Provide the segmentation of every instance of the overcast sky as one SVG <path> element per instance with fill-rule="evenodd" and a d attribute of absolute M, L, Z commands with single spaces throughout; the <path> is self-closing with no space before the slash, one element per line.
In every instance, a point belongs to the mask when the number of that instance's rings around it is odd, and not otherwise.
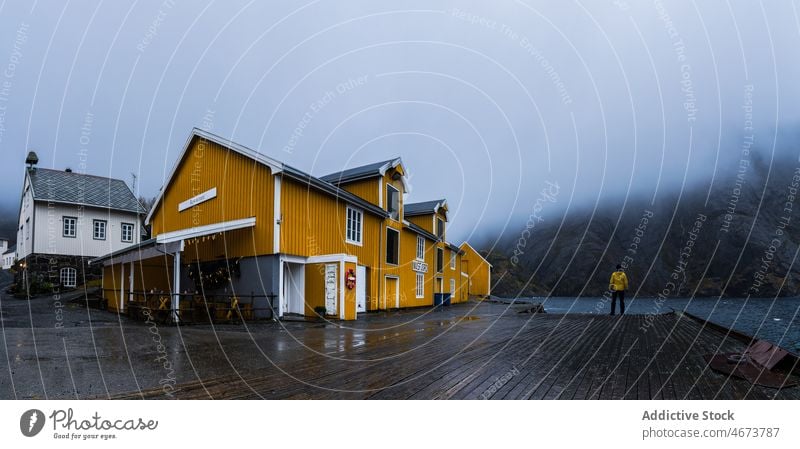
<path fill-rule="evenodd" d="M 547 213 L 596 202 L 600 198 L 621 202 L 628 192 L 644 195 L 710 179 L 730 160 L 737 159 L 752 120 L 754 141 L 763 151 L 792 146 L 800 120 L 800 20 L 793 2 L 659 1 L 407 1 L 403 2 L 351 1 L 141 1 L 130 7 L 119 2 L 56 1 L 0 3 L 0 184 L 3 204 L 18 203 L 25 156 L 29 148 L 38 152 L 41 166 L 81 169 L 82 153 L 88 173 L 130 180 L 132 171 L 138 175 L 138 192 L 146 197 L 156 195 L 192 127 L 203 127 L 316 175 L 401 155 L 411 176 L 410 202 L 446 197 L 451 207 L 451 239 L 457 242 L 489 229 L 517 229 L 550 181 L 562 187 Z"/>

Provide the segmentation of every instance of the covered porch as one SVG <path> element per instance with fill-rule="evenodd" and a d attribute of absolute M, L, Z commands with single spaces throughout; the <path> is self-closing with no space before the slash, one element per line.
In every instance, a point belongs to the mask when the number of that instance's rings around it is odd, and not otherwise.
<path fill-rule="evenodd" d="M 238 322 L 257 319 L 271 319 L 276 316 L 279 293 L 273 289 L 273 274 L 276 264 L 271 256 L 231 257 L 225 250 L 229 240 L 247 238 L 255 224 L 255 217 L 161 234 L 138 245 L 92 260 L 90 264 L 103 264 L 102 295 L 108 309 L 139 319 L 171 323 Z"/>

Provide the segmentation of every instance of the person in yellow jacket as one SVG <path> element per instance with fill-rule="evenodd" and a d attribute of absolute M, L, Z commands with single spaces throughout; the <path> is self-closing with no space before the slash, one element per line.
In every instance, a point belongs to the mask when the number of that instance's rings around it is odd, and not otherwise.
<path fill-rule="evenodd" d="M 610 315 L 615 315 L 616 301 L 618 297 L 620 301 L 620 314 L 623 315 L 625 310 L 624 300 L 625 292 L 628 287 L 628 279 L 620 264 L 616 266 L 616 271 L 612 273 L 610 280 L 609 289 L 612 293 L 612 299 Z"/>

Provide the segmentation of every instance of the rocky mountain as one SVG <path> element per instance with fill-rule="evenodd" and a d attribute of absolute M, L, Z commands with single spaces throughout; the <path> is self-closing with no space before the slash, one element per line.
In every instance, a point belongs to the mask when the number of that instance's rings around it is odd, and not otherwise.
<path fill-rule="evenodd" d="M 797 259 L 800 233 L 800 164 L 795 157 L 776 161 L 754 155 L 726 174 L 717 177 L 714 182 L 650 198 L 628 198 L 627 203 L 606 201 L 596 209 L 569 212 L 562 217 L 537 223 L 525 233 L 526 223 L 507 231 L 491 252 L 481 244 L 493 266 L 494 294 L 508 297 L 549 295 L 560 296 L 601 296 L 608 287 L 608 279 L 616 264 L 624 264 L 631 282 L 630 290 L 638 296 L 683 297 L 687 296 L 766 297 L 798 295 L 800 266 Z"/>

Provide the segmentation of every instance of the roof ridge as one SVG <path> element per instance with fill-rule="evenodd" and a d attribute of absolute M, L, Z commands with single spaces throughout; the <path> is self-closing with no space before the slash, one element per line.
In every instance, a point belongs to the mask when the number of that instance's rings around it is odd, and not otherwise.
<path fill-rule="evenodd" d="M 62 173 L 65 175 L 73 175 L 91 177 L 106 180 L 123 182 L 127 185 L 125 181 L 119 178 L 108 177 L 86 173 L 81 173 L 72 171 L 66 172 L 68 171 L 44 167 L 34 167 L 33 172 L 43 170 L 58 173 Z"/>

